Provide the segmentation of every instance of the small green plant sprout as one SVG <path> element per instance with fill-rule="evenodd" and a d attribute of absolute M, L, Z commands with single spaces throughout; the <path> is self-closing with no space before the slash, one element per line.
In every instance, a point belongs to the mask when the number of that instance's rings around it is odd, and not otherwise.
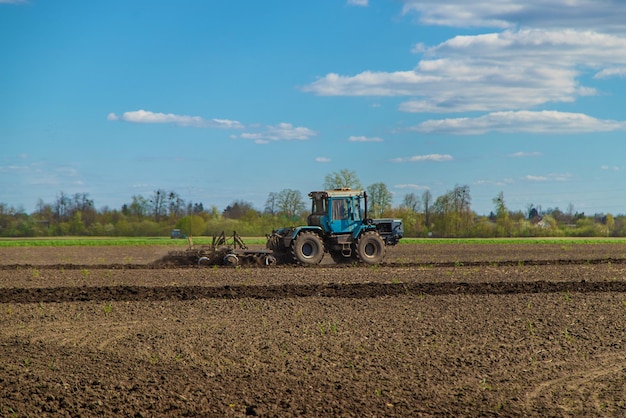
<path fill-rule="evenodd" d="M 568 302 L 572 300 L 572 294 L 568 291 L 567 290 L 564 294 L 564 299 Z"/>
<path fill-rule="evenodd" d="M 38 269 L 37 268 L 33 268 L 32 273 L 32 278 L 36 278 L 35 279 L 40 277 L 40 273 Z"/>
<path fill-rule="evenodd" d="M 89 270 L 85 268 L 84 267 L 81 271 L 81 275 L 85 278 L 87 278 L 89 275 Z"/>
<path fill-rule="evenodd" d="M 337 324 L 334 320 L 333 322 L 328 321 L 327 323 L 322 323 L 318 324 L 321 334 L 324 335 L 328 333 L 331 334 L 337 334 L 338 331 Z"/>
<path fill-rule="evenodd" d="M 457 267 L 462 267 L 463 265 L 464 264 L 460 261 L 455 261 L 454 266 Z"/>
<path fill-rule="evenodd" d="M 28 357 L 24 359 L 24 365 L 25 367 L 29 367 L 31 365 L 31 361 L 29 357 Z"/>
<path fill-rule="evenodd" d="M 107 315 L 111 313 L 113 308 L 112 304 L 110 301 L 109 303 L 105 305 L 103 309 L 105 314 Z"/>
<path fill-rule="evenodd" d="M 563 334 L 565 337 L 566 341 L 571 342 L 574 338 L 569 331 L 568 328 L 565 328 Z"/>
<path fill-rule="evenodd" d="M 530 336 L 534 335 L 534 331 L 535 332 L 533 323 L 529 320 L 528 319 L 527 323 L 529 334 Z"/>
<path fill-rule="evenodd" d="M 492 386 L 487 382 L 486 378 L 483 378 L 480 382 L 480 386 L 482 391 L 488 390 L 492 390 Z"/>

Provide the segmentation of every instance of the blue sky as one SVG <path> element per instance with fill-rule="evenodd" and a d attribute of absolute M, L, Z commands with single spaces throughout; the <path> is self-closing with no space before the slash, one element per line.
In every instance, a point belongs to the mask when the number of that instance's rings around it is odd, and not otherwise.
<path fill-rule="evenodd" d="M 51 204 L 59 193 L 88 193 L 98 207 L 118 208 L 136 195 L 150 196 L 156 189 L 175 190 L 186 200 L 222 209 L 235 200 L 246 200 L 261 211 L 269 194 L 289 188 L 303 192 L 321 189 L 326 175 L 344 169 L 354 171 L 364 186 L 383 181 L 394 195 L 394 205 L 399 205 L 406 194 L 430 191 L 435 198 L 458 185 L 470 185 L 473 211 L 487 215 L 494 207 L 492 199 L 502 192 L 510 210 L 525 210 L 530 205 L 592 213 L 626 214 L 626 112 L 626 7 L 618 0 L 520 0 L 474 1 L 458 0 L 174 1 L 0 0 L 0 202 L 33 211 L 38 199 Z"/>

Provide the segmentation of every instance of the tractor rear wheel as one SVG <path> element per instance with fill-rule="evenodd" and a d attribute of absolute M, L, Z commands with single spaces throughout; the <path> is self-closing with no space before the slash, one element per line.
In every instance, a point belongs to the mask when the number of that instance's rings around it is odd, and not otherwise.
<path fill-rule="evenodd" d="M 357 255 L 360 261 L 366 264 L 378 264 L 383 260 L 385 253 L 385 246 L 384 242 L 378 233 L 374 231 L 369 231 L 363 233 L 358 240 L 357 245 Z"/>
<path fill-rule="evenodd" d="M 302 264 L 319 264 L 324 256 L 324 245 L 320 237 L 313 232 L 305 231 L 298 235 L 294 241 L 292 247 L 292 252 L 295 259 Z"/>

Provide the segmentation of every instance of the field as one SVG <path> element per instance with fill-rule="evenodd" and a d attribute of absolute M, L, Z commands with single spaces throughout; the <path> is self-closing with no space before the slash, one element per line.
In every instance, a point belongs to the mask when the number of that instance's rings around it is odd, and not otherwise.
<path fill-rule="evenodd" d="M 626 244 L 611 241 L 401 244 L 389 251 L 384 266 L 337 266 L 325 262 L 317 267 L 161 268 L 151 264 L 172 249 L 166 245 L 92 245 L 0 247 L 0 416 L 401 416 L 621 416 L 626 415 Z"/>

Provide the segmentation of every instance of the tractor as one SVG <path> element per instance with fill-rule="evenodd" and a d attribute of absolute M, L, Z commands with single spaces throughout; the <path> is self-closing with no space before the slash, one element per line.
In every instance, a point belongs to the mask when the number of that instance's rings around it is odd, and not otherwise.
<path fill-rule="evenodd" d="M 322 261 L 325 252 L 329 253 L 333 260 L 337 263 L 361 262 L 367 264 L 379 264 L 384 258 L 387 246 L 395 246 L 403 236 L 403 225 L 400 219 L 372 219 L 367 217 L 367 194 L 364 190 L 338 189 L 312 192 L 308 195 L 312 201 L 312 209 L 305 226 L 287 227 L 274 230 L 268 238 L 266 246 L 274 255 L 279 263 L 293 262 L 305 265 L 318 264 Z"/>

